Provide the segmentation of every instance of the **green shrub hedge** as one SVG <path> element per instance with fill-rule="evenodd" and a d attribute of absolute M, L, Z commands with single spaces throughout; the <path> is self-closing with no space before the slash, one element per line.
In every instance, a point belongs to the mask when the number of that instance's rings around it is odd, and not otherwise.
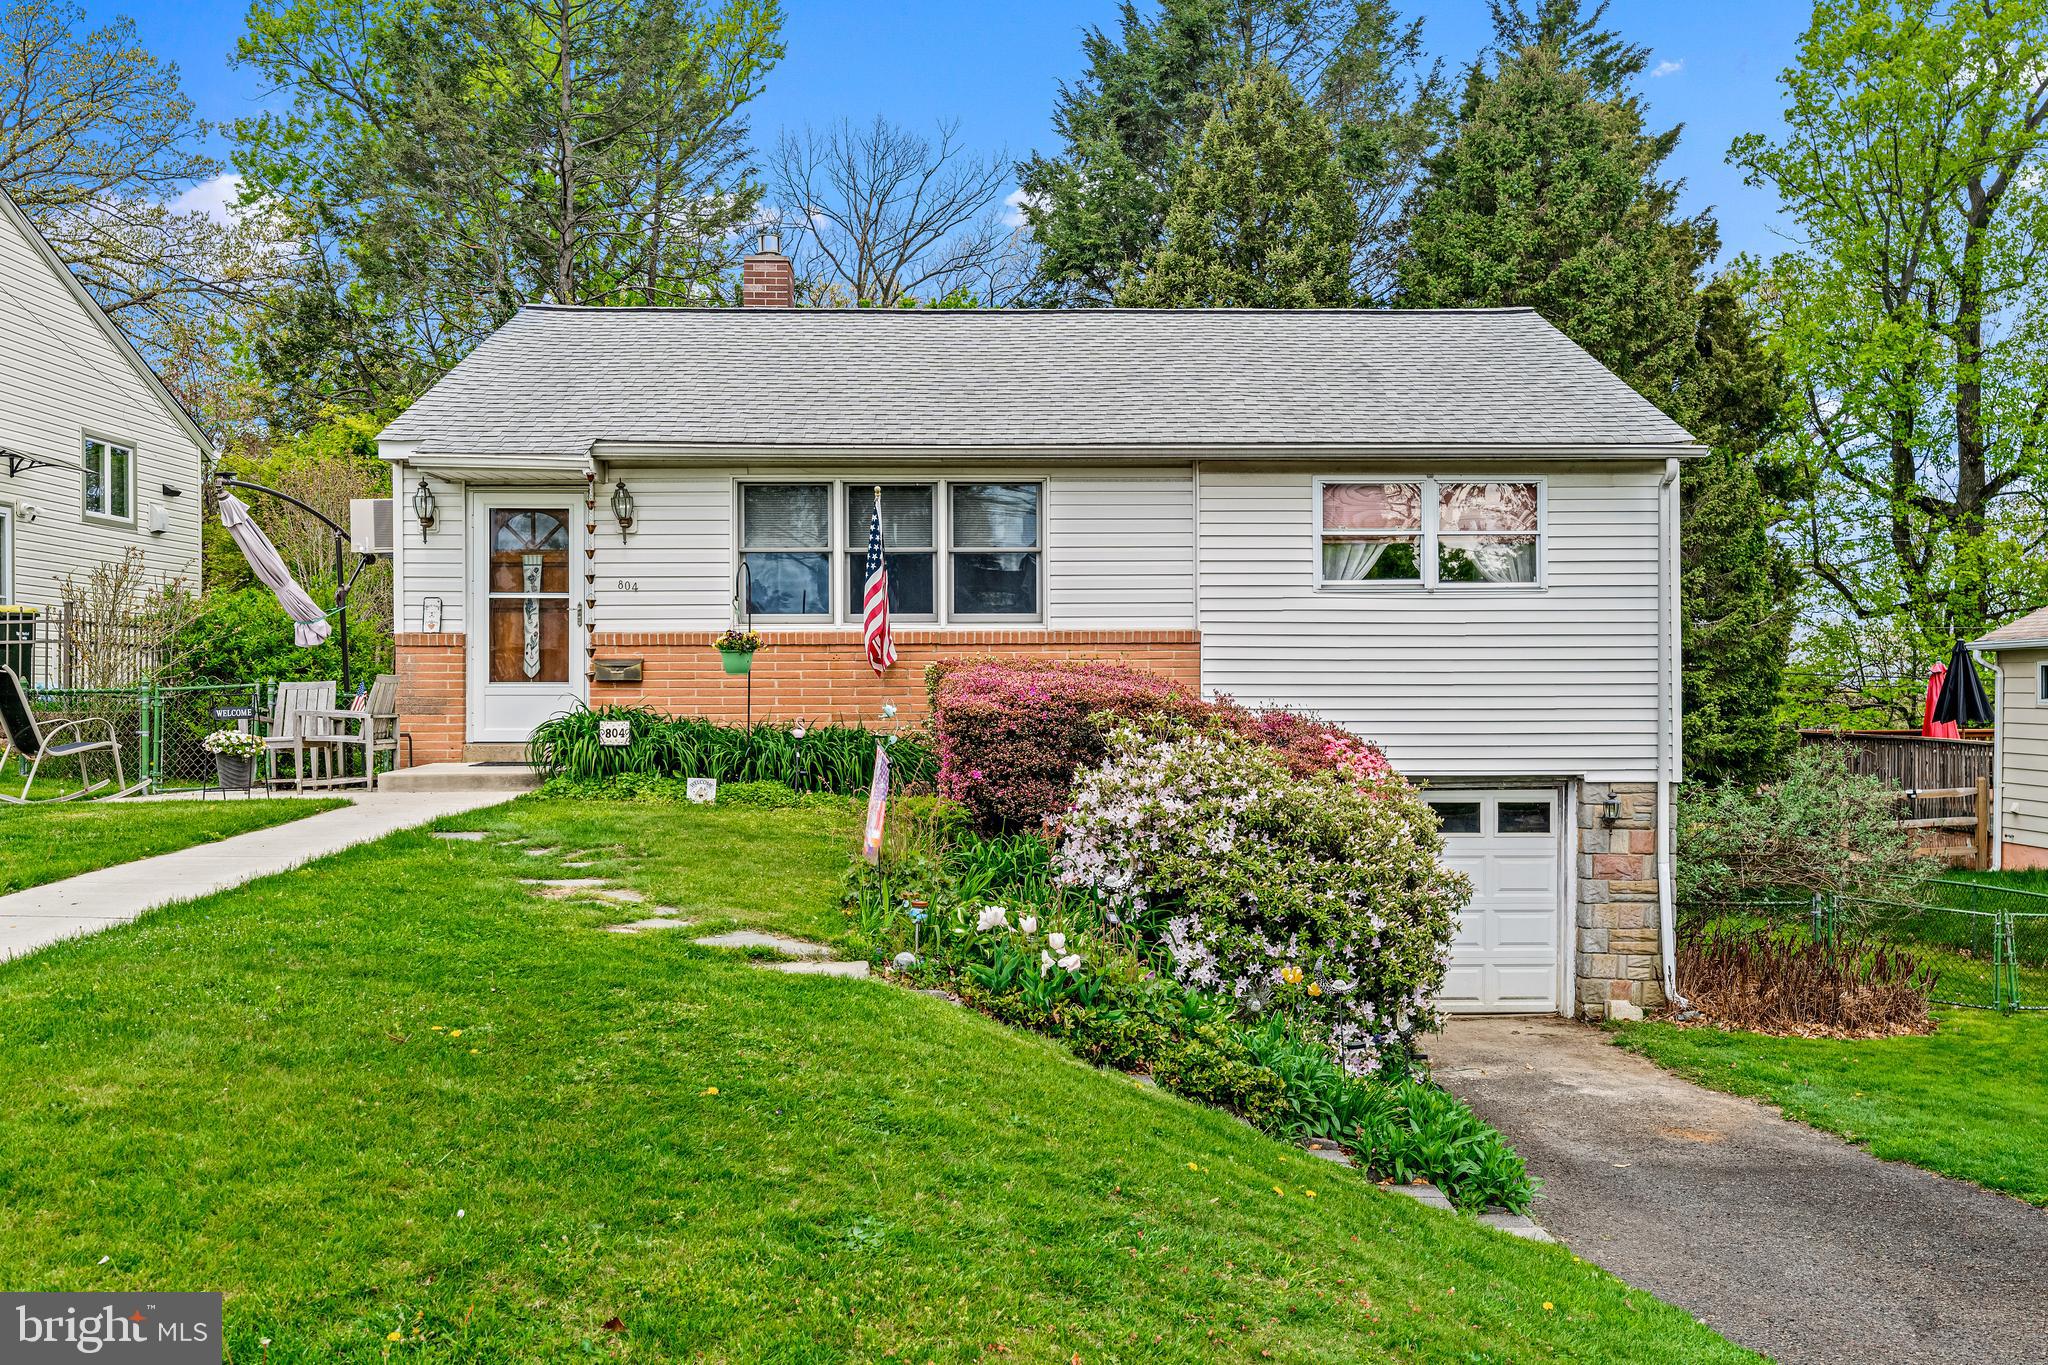
<path fill-rule="evenodd" d="M 893 789 L 904 792 L 930 791 L 937 767 L 931 751 L 920 739 L 906 735 L 883 736 L 856 726 L 758 724 L 751 729 L 722 726 L 698 717 L 669 717 L 644 708 L 612 707 L 578 709 L 541 723 L 528 743 L 529 762 L 545 776 L 597 781 L 629 774 L 663 778 L 709 777 L 726 782 L 777 782 L 797 792 L 865 793 L 872 781 L 877 743 L 887 745 L 893 770 Z M 609 748 L 599 743 L 600 722 L 625 719 L 630 725 L 630 743 Z"/>

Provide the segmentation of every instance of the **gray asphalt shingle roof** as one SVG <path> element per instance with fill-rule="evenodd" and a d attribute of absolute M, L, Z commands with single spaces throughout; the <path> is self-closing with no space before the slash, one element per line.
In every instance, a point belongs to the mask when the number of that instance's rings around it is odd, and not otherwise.
<path fill-rule="evenodd" d="M 480 345 L 383 432 L 426 453 L 581 454 L 597 443 L 732 446 L 988 449 L 1153 447 L 1171 451 L 1278 448 L 1610 448 L 1691 446 L 1685 431 L 1531 310 L 997 310 L 619 309 L 528 306 Z"/>
<path fill-rule="evenodd" d="M 2026 644 L 2037 645 L 2048 641 L 2048 607 L 2034 611 L 1990 632 L 1971 643 L 1979 647 L 1993 648 Z"/>

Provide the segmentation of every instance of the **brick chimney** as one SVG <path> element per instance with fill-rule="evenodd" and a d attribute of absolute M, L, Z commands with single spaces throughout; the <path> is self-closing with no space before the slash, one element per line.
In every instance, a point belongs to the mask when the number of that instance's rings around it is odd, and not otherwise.
<path fill-rule="evenodd" d="M 745 307 L 791 307 L 794 303 L 794 274 L 792 262 L 779 252 L 779 230 L 772 225 L 761 231 L 758 250 L 743 260 L 742 301 Z"/>

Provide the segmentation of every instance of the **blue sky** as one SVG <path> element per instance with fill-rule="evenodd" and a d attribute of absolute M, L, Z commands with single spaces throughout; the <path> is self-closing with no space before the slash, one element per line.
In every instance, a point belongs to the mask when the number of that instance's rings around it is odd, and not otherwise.
<path fill-rule="evenodd" d="M 787 53 L 751 112 L 758 141 L 770 142 L 779 128 L 883 116 L 918 128 L 956 116 L 970 146 L 1019 154 L 1051 145 L 1050 114 L 1057 83 L 1080 74 L 1079 34 L 1090 24 L 1114 24 L 1116 0 L 785 0 Z M 1614 0 L 1608 22 L 1634 41 L 1651 46 L 1660 75 L 1643 83 L 1647 102 L 1659 124 L 1683 123 L 1687 129 L 1670 169 L 1687 182 L 1687 208 L 1715 207 L 1727 250 L 1777 250 L 1776 205 L 1770 195 L 1747 188 L 1723 159 L 1730 141 L 1743 131 L 1776 129 L 1781 102 L 1775 76 L 1788 62 L 1809 13 L 1805 4 L 1767 0 L 1726 0 L 1690 5 L 1650 0 Z M 209 119 L 226 120 L 260 107 L 265 93 L 252 75 L 227 65 L 245 10 L 239 0 L 86 0 L 87 15 L 96 22 L 124 12 L 136 20 L 143 43 L 180 64 L 188 91 Z M 1410 1 L 1403 12 L 1422 15 L 1429 47 L 1455 68 L 1468 60 L 1489 34 L 1484 0 Z"/>

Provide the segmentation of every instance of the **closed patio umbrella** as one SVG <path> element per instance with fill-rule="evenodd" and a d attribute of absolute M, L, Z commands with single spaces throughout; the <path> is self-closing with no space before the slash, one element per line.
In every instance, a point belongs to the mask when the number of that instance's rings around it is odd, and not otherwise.
<path fill-rule="evenodd" d="M 1958 639 L 1948 665 L 1945 679 L 1929 718 L 1938 722 L 1951 722 L 1960 727 L 1990 723 L 1993 719 L 1990 704 L 1978 676 L 1966 644 Z"/>
<path fill-rule="evenodd" d="M 221 497 L 221 521 L 243 553 L 256 577 L 272 590 L 284 611 L 295 622 L 294 641 L 299 648 L 312 647 L 327 639 L 331 631 L 327 615 L 292 577 L 275 546 L 251 516 L 247 506 L 230 493 Z"/>
<path fill-rule="evenodd" d="M 1959 727 L 1953 722 L 1938 721 L 1935 717 L 1937 704 L 1948 672 L 1947 664 L 1936 663 L 1930 673 L 1924 699 L 1922 737 L 1955 739 L 1960 737 Z"/>

